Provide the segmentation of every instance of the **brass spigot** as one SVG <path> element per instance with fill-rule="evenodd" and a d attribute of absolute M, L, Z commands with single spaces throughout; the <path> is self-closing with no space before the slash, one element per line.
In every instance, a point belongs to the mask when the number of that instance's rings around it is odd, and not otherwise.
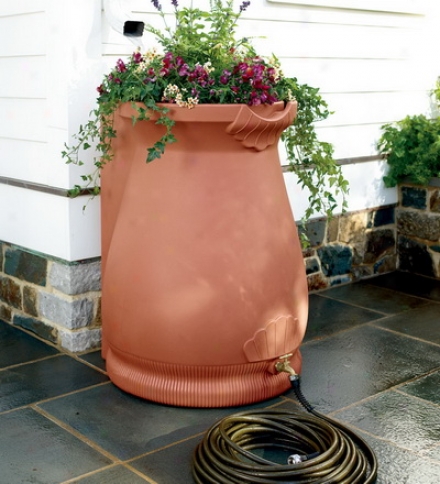
<path fill-rule="evenodd" d="M 290 366 L 290 359 L 293 355 L 290 353 L 279 357 L 279 362 L 278 360 L 275 364 L 275 369 L 279 372 L 285 372 L 292 376 L 297 376 L 297 374 L 294 369 Z"/>

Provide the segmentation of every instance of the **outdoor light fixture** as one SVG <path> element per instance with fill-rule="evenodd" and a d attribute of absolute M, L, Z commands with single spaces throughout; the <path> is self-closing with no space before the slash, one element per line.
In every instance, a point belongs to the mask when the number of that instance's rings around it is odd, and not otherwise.
<path fill-rule="evenodd" d="M 119 33 L 127 37 L 133 37 L 137 38 L 142 37 L 144 29 L 144 22 L 132 19 L 132 12 L 127 7 L 127 0 L 103 0 L 104 13 L 111 27 Z"/>

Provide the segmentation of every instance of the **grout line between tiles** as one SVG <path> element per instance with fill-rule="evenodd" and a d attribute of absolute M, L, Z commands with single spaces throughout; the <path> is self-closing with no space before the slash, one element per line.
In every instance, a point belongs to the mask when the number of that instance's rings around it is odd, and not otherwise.
<path fill-rule="evenodd" d="M 115 463 L 108 465 L 90 472 L 85 473 L 75 477 L 61 482 L 60 484 L 69 484 L 76 483 L 80 480 L 84 478 L 90 477 L 100 473 L 100 472 L 108 470 L 115 468 L 121 464 L 118 463 Z"/>
<path fill-rule="evenodd" d="M 385 437 L 374 434 L 367 430 L 359 428 L 352 424 L 344 421 L 344 425 L 347 425 L 356 432 L 362 433 L 374 439 L 382 442 L 390 446 L 403 451 L 407 452 L 420 459 L 421 457 L 433 463 L 438 465 L 439 461 L 428 456 L 423 454 L 424 450 L 428 450 L 430 449 L 418 450 L 412 449 L 399 444 L 394 441 L 385 438 Z"/>
<path fill-rule="evenodd" d="M 170 443 L 166 445 L 153 450 L 148 451 L 142 454 L 140 454 L 132 458 L 126 460 L 125 462 L 126 464 L 130 464 L 135 461 L 142 458 L 159 452 L 173 447 L 196 438 L 201 437 L 205 435 L 206 431 L 203 431 L 198 433 Z"/>
<path fill-rule="evenodd" d="M 79 389 L 69 392 L 61 394 L 41 400 L 40 400 L 23 405 L 2 411 L 0 411 L 0 415 L 2 415 L 34 406 L 42 404 L 65 397 L 78 393 L 79 393 L 98 387 L 105 385 L 111 384 L 110 380 Z"/>
<path fill-rule="evenodd" d="M 382 311 L 379 311 L 375 309 L 370 309 L 372 308 L 364 306 L 342 299 L 338 299 L 333 297 L 329 295 L 325 295 L 324 293 L 312 293 L 324 298 L 330 300 L 353 307 L 359 309 L 370 311 L 374 313 L 379 314 L 385 316 L 395 315 L 400 313 L 386 313 Z"/>
<path fill-rule="evenodd" d="M 340 299 L 325 293 L 328 291 L 333 289 L 337 289 L 338 285 L 325 289 L 321 292 L 311 292 L 310 295 L 314 294 L 334 301 L 352 306 L 357 308 L 371 311 L 389 316 L 396 316 L 405 312 L 418 309 L 418 307 L 413 308 L 409 308 L 398 312 L 388 313 L 375 309 L 365 306 L 354 303 L 344 299 Z M 419 300 L 425 302 L 426 304 L 433 303 L 440 306 L 440 300 L 431 299 L 427 297 L 416 295 L 385 287 L 365 283 L 360 285 L 361 288 L 367 286 L 384 292 L 388 292 L 400 295 L 401 296 Z M 350 283 L 343 286 L 348 287 L 354 284 L 359 284 L 359 280 L 358 282 Z"/>
<path fill-rule="evenodd" d="M 393 329 L 388 328 L 375 324 L 379 321 L 374 320 L 376 321 L 371 321 L 367 323 L 366 324 L 377 329 L 381 330 L 400 336 L 405 337 L 409 339 L 428 344 L 433 346 L 440 347 L 440 343 L 435 343 L 431 341 L 414 336 L 407 333 L 400 332 Z"/>
<path fill-rule="evenodd" d="M 1 319 L 0 321 L 4 323 L 11 328 L 13 328 L 35 339 L 56 350 L 62 354 L 64 350 L 61 350 L 56 344 L 51 341 L 47 339 L 42 338 L 41 336 L 34 332 L 20 326 L 4 320 L 5 319 Z"/>
<path fill-rule="evenodd" d="M 108 375 L 107 371 L 81 358 L 81 355 L 76 355 L 72 353 L 65 353 L 66 355 L 79 362 L 107 376 Z"/>
<path fill-rule="evenodd" d="M 381 285 L 375 284 L 371 281 L 381 276 L 376 275 L 371 278 L 358 280 L 353 284 L 359 284 L 359 286 L 363 287 L 367 286 L 375 288 L 400 294 L 406 296 L 440 304 L 440 299 L 433 299 L 428 296 L 424 295 L 418 295 L 411 292 L 407 292 L 401 289 L 393 287 L 389 287 L 386 285 Z M 433 285 L 437 286 L 439 281 L 438 279 L 420 275 L 421 279 L 430 279 Z M 404 273 L 399 271 L 393 271 L 400 273 Z M 345 285 L 351 285 L 349 283 Z"/>
<path fill-rule="evenodd" d="M 138 470 L 127 463 L 126 462 L 123 466 L 140 477 L 141 477 L 147 482 L 151 484 L 159 484 L 159 483 L 146 475 L 142 473 Z"/>
<path fill-rule="evenodd" d="M 158 483 L 136 469 L 129 465 L 125 464 L 123 463 L 115 463 L 108 466 L 103 467 L 94 471 L 89 472 L 68 480 L 62 482 L 59 484 L 75 484 L 79 482 L 85 478 L 92 477 L 101 473 L 102 472 L 121 466 L 127 469 L 135 474 L 146 482 L 150 484 L 158 484 Z"/>
<path fill-rule="evenodd" d="M 407 398 L 414 399 L 426 405 L 429 405 L 437 408 L 440 409 L 440 404 L 437 403 L 430 400 L 425 399 L 416 395 L 414 395 L 404 392 L 398 388 L 394 390 L 394 391 L 400 395 L 404 396 Z"/>
<path fill-rule="evenodd" d="M 109 459 L 114 463 L 119 464 L 123 462 L 119 458 L 107 451 L 96 443 L 82 434 L 71 426 L 60 420 L 48 412 L 41 408 L 33 404 L 28 406 L 41 415 L 57 425 L 71 434 L 104 456 Z"/>
<path fill-rule="evenodd" d="M 301 347 L 309 344 L 314 343 L 345 333 L 370 325 L 377 321 L 382 321 L 390 316 L 384 316 L 386 317 L 379 318 L 372 321 L 366 321 L 362 323 L 356 323 L 351 326 L 346 327 L 339 330 L 326 335 L 321 336 L 317 336 L 301 343 Z"/>
<path fill-rule="evenodd" d="M 338 413 L 348 410 L 352 408 L 363 404 L 378 397 L 383 394 L 390 392 L 398 393 L 407 397 L 412 397 L 414 396 L 400 390 L 399 389 L 405 385 L 426 377 L 433 373 L 440 371 L 440 367 L 435 367 L 437 368 L 432 369 L 427 372 L 414 376 L 414 377 L 392 386 L 373 395 L 368 396 L 362 399 L 345 406 L 329 412 L 326 415 L 336 418 Z M 439 406 L 439 405 L 424 399 L 421 399 L 422 401 L 433 404 Z"/>
<path fill-rule="evenodd" d="M 60 353 L 52 355 L 51 355 L 35 359 L 20 363 L 15 364 L 0 368 L 0 372 L 9 370 L 24 366 L 30 364 L 36 363 L 48 360 L 57 358 L 64 355 L 62 354 L 64 353 Z"/>
<path fill-rule="evenodd" d="M 397 390 L 402 387 L 406 385 L 414 382 L 418 380 L 426 377 L 430 375 L 435 373 L 440 372 L 440 365 L 439 367 L 435 367 L 425 372 L 408 379 L 401 383 L 397 384 L 389 389 L 393 389 Z"/>
<path fill-rule="evenodd" d="M 88 386 L 81 388 L 65 393 L 51 397 L 41 400 L 32 403 L 32 405 L 38 405 L 46 403 L 55 400 L 84 392 L 92 389 L 111 384 L 110 380 L 107 381 Z"/>

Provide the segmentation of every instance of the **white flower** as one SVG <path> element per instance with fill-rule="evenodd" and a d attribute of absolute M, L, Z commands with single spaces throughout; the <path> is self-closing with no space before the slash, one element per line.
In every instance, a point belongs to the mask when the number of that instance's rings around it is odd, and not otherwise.
<path fill-rule="evenodd" d="M 180 90 L 178 86 L 173 84 L 168 84 L 164 90 L 163 96 L 163 100 L 172 100 L 176 99 L 179 95 L 181 100 L 182 96 L 180 93 Z"/>
<path fill-rule="evenodd" d="M 216 69 L 212 66 L 210 60 L 203 65 L 203 69 L 205 70 L 207 74 L 209 74 Z"/>
<path fill-rule="evenodd" d="M 145 53 L 143 56 L 145 60 L 145 62 L 149 63 L 156 58 L 161 55 L 158 51 L 156 47 L 154 47 L 145 52 Z"/>
<path fill-rule="evenodd" d="M 187 100 L 187 108 L 190 109 L 194 108 L 198 103 L 198 98 L 189 97 Z"/>

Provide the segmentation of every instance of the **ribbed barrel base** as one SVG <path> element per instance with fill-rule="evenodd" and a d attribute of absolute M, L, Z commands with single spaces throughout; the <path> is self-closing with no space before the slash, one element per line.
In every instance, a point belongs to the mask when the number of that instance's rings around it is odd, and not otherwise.
<path fill-rule="evenodd" d="M 152 361 L 121 353 L 110 346 L 106 352 L 106 366 L 111 381 L 122 390 L 142 398 L 164 404 L 186 407 L 227 407 L 244 405 L 261 401 L 280 395 L 291 387 L 287 373 L 278 374 L 270 372 L 275 362 L 261 362 L 236 365 L 212 366 L 193 366 L 173 364 Z M 300 358 L 298 353 L 296 360 Z"/>

